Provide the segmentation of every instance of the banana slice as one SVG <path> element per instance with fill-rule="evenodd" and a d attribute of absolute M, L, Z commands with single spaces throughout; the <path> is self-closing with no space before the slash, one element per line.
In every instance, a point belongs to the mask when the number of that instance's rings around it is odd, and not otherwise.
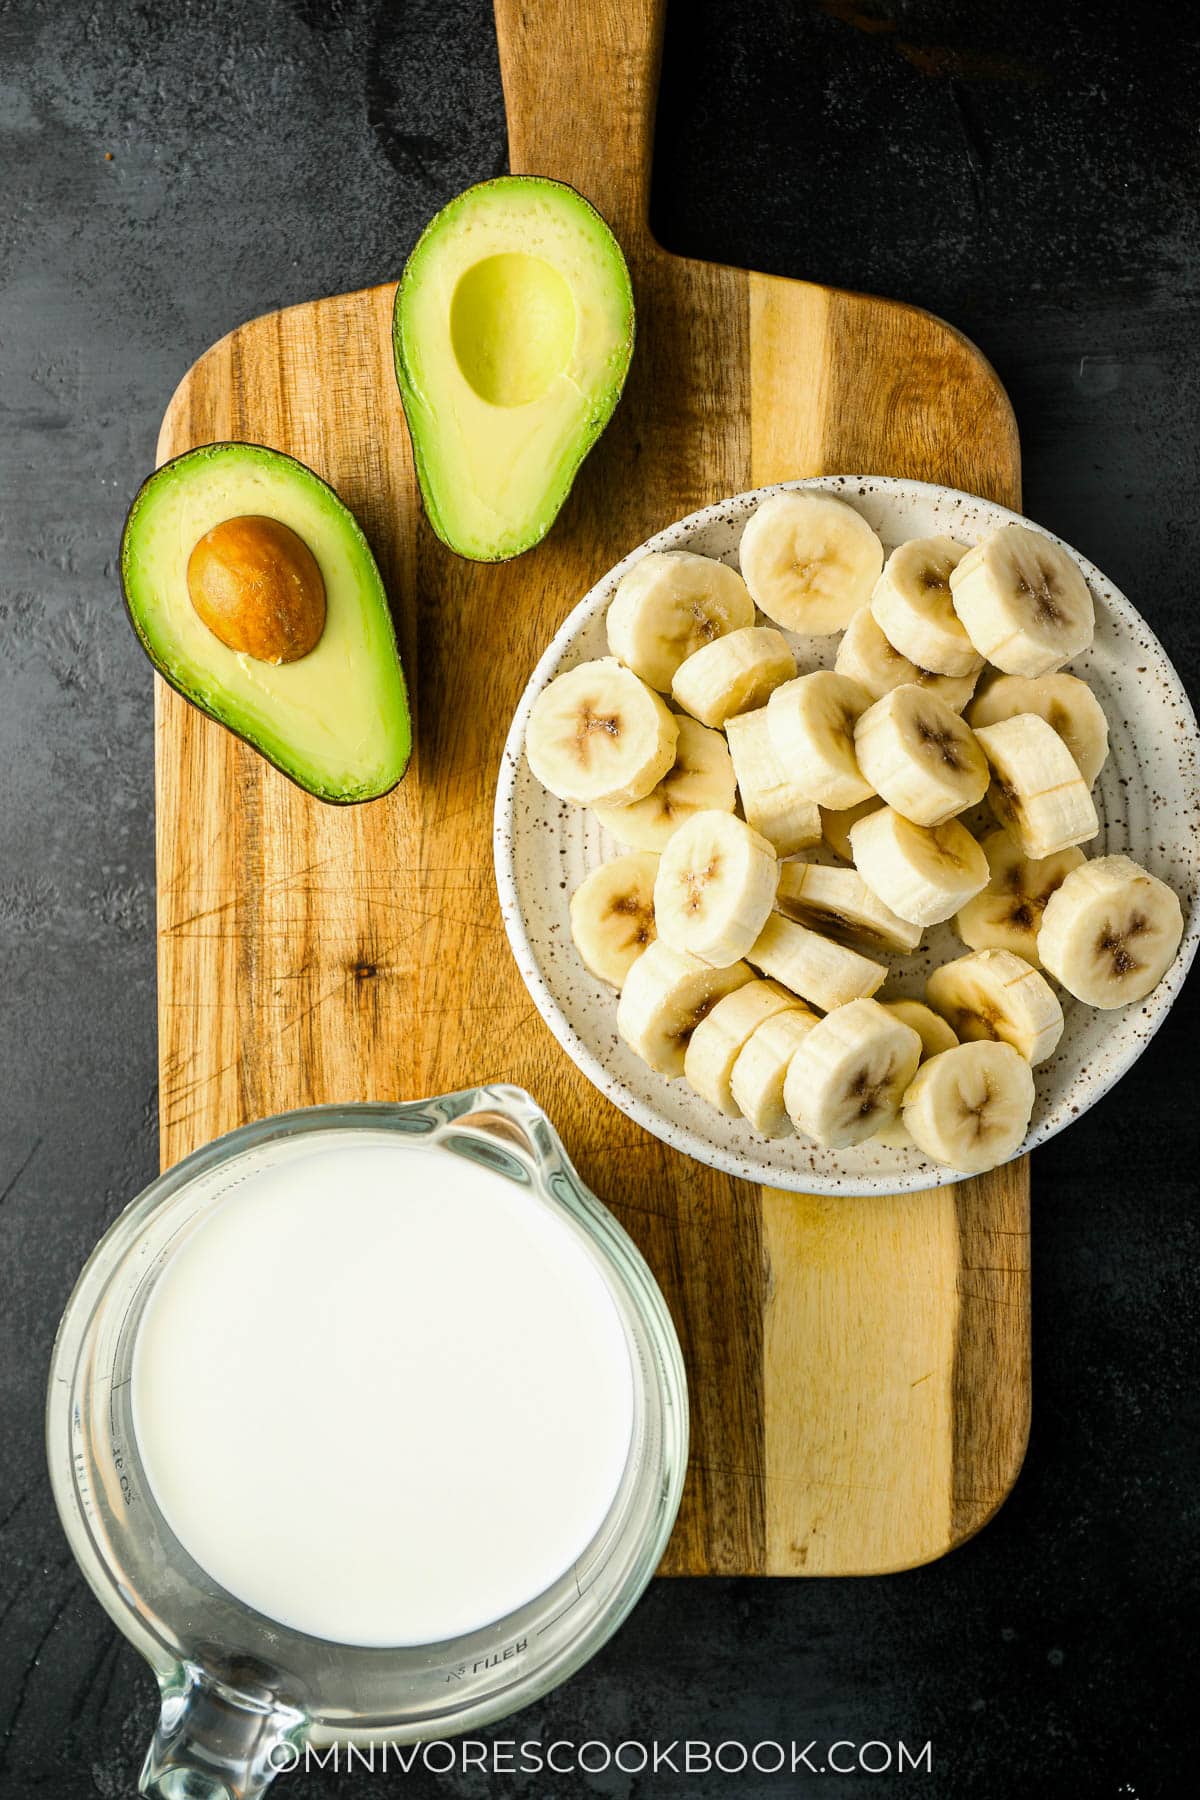
<path fill-rule="evenodd" d="M 617 1008 L 617 1029 L 624 1042 L 656 1072 L 671 1078 L 683 1075 L 686 1049 L 692 1033 L 721 998 L 754 979 L 753 972 L 744 962 L 718 970 L 663 942 L 660 937 L 637 958 L 628 971 Z"/>
<path fill-rule="evenodd" d="M 859 945 L 873 952 L 912 953 L 921 942 L 922 928 L 897 916 L 869 889 L 856 870 L 801 862 L 788 862 L 780 870 L 776 904 L 781 913 L 839 942 Z"/>
<path fill-rule="evenodd" d="M 861 774 L 891 807 L 916 824 L 935 827 L 980 801 L 988 788 L 990 770 L 971 729 L 947 704 L 915 685 L 897 687 L 875 703 L 858 719 L 853 740 Z"/>
<path fill-rule="evenodd" d="M 1004 828 L 994 830 L 980 842 L 989 866 L 989 884 L 957 913 L 954 926 L 961 940 L 972 949 L 1006 949 L 1022 957 L 1034 968 L 1041 967 L 1036 943 L 1046 903 L 1072 869 L 1084 861 L 1083 853 L 1075 846 L 1038 860 L 1027 858 Z"/>
<path fill-rule="evenodd" d="M 731 1094 L 734 1102 L 756 1132 L 769 1138 L 789 1135 L 793 1129 L 784 1104 L 784 1087 L 788 1067 L 801 1041 L 818 1022 L 817 1015 L 797 1002 L 788 1010 L 779 1012 L 757 1027 L 737 1057 L 730 1078 Z"/>
<path fill-rule="evenodd" d="M 871 597 L 871 613 L 887 640 L 918 667 L 950 677 L 977 677 L 984 663 L 955 613 L 948 578 L 969 548 L 948 537 L 908 540 L 891 553 Z"/>
<path fill-rule="evenodd" d="M 933 828 L 920 827 L 888 807 L 882 807 L 859 820 L 849 832 L 856 868 L 869 889 L 898 916 L 924 928 L 949 918 L 988 883 L 988 862 L 978 843 L 956 819 Z"/>
<path fill-rule="evenodd" d="M 988 949 L 970 953 L 933 971 L 925 984 L 928 1003 L 943 1016 L 961 1040 L 991 1039 L 1008 1043 L 1032 1064 L 1040 1063 L 1054 1052 L 1065 1026 L 1061 1005 L 1045 978 L 1020 957 L 1007 950 Z"/>
<path fill-rule="evenodd" d="M 668 693 L 679 665 L 701 647 L 735 630 L 754 625 L 755 606 L 741 576 L 733 568 L 711 558 L 685 551 L 664 551 L 647 554 L 627 572 L 618 585 L 607 613 L 608 644 L 612 654 L 653 688 Z"/>
<path fill-rule="evenodd" d="M 1006 1042 L 971 1042 L 933 1056 L 921 1066 L 904 1096 L 902 1119 L 916 1145 L 932 1159 L 966 1174 L 985 1172 L 1014 1156 L 1026 1136 L 1035 1098 L 1034 1080 L 1028 1062 Z"/>
<path fill-rule="evenodd" d="M 673 834 L 661 856 L 653 894 L 659 938 L 715 967 L 731 966 L 750 950 L 772 911 L 778 879 L 778 864 L 771 843 L 731 813 L 713 811 L 696 814 Z"/>
<path fill-rule="evenodd" d="M 1167 885 L 1121 854 L 1088 860 L 1068 874 L 1046 905 L 1037 944 L 1043 966 L 1076 998 L 1098 1008 L 1113 1009 L 1147 997 L 1175 960 L 1184 928 L 1180 900 Z"/>
<path fill-rule="evenodd" d="M 570 903 L 570 923 L 573 940 L 584 963 L 598 978 L 620 989 L 632 963 L 656 937 L 653 892 L 659 857 L 651 854 L 630 854 L 617 857 L 595 868 L 574 891 Z"/>
<path fill-rule="evenodd" d="M 794 1054 L 785 1079 L 784 1104 L 795 1128 L 827 1148 L 840 1149 L 859 1143 L 896 1119 L 904 1095 L 918 1068 L 921 1046 L 919 1034 L 872 999 L 864 997 L 832 1011 L 805 1035 Z"/>
<path fill-rule="evenodd" d="M 1093 787 L 1108 755 L 1108 726 L 1104 710 L 1087 684 L 1075 676 L 1060 672 L 1032 679 L 1014 675 L 999 676 L 973 702 L 966 716 L 973 728 L 1000 723 L 1016 715 L 1026 713 L 1040 715 L 1063 739 L 1089 788 Z"/>
<path fill-rule="evenodd" d="M 866 605 L 883 565 L 882 544 L 867 522 L 848 503 L 823 493 L 790 490 L 771 496 L 760 504 L 743 531 L 739 556 L 745 583 L 762 613 L 785 628 L 806 635 L 823 635 L 842 630 L 859 608 Z"/>
<path fill-rule="evenodd" d="M 947 1021 L 922 1002 L 906 999 L 879 1002 L 889 1011 L 916 1032 L 921 1040 L 921 1061 L 958 1045 L 959 1039 Z"/>
<path fill-rule="evenodd" d="M 842 810 L 820 809 L 822 836 L 825 844 L 847 863 L 854 860 L 849 834 L 857 820 L 880 808 L 884 803 L 875 795 L 854 807 Z"/>
<path fill-rule="evenodd" d="M 855 754 L 855 726 L 860 716 L 869 709 L 872 701 L 864 688 L 833 671 L 819 670 L 787 682 L 772 694 L 766 710 L 773 747 L 800 791 L 812 800 L 833 809 L 849 808 L 868 798 L 874 791 L 860 769 Z"/>
<path fill-rule="evenodd" d="M 959 713 L 974 693 L 983 659 L 977 657 L 972 673 L 962 677 L 945 676 L 917 666 L 890 643 L 867 605 L 854 615 L 840 642 L 834 665 L 836 672 L 856 681 L 876 700 L 900 685 L 915 684 L 936 695 Z"/>
<path fill-rule="evenodd" d="M 794 996 L 771 980 L 750 981 L 719 1001 L 692 1034 L 685 1054 L 684 1075 L 695 1091 L 726 1116 L 738 1118 L 741 1110 L 731 1090 L 731 1075 L 741 1050 L 758 1027 L 776 1015 L 799 1006 Z"/>
<path fill-rule="evenodd" d="M 1068 552 L 1049 538 L 1015 522 L 997 529 L 961 559 L 948 577 L 955 610 L 977 652 L 1006 673 L 1036 678 L 1058 668 L 1093 642 L 1094 604 L 1085 578 Z"/>
<path fill-rule="evenodd" d="M 1030 858 L 1041 859 L 1096 837 L 1100 824 L 1089 789 L 1065 743 L 1045 720 L 1036 714 L 1021 714 L 982 729 L 975 735 L 993 771 L 988 800 L 998 820 Z"/>
<path fill-rule="evenodd" d="M 743 811 L 748 823 L 770 841 L 779 857 L 785 857 L 818 842 L 821 836 L 820 814 L 815 803 L 800 793 L 775 750 L 769 731 L 767 707 L 727 719 L 725 730 Z"/>
<path fill-rule="evenodd" d="M 746 957 L 749 963 L 822 1011 L 829 1012 L 857 998 L 873 995 L 887 976 L 886 967 L 791 920 L 777 912 L 772 914 Z"/>
<path fill-rule="evenodd" d="M 581 664 L 551 681 L 534 702 L 526 729 L 526 757 L 535 776 L 558 798 L 583 805 L 621 805 L 643 798 L 656 785 L 675 759 L 677 722 L 660 697 L 612 657 Z"/>
<path fill-rule="evenodd" d="M 765 705 L 773 690 L 795 675 L 795 658 L 783 635 L 770 627 L 751 627 L 735 630 L 697 650 L 678 667 L 672 682 L 672 693 L 679 706 L 710 727 L 722 727 L 729 718 Z"/>
<path fill-rule="evenodd" d="M 661 851 L 680 825 L 698 812 L 711 810 L 733 812 L 736 800 L 734 769 L 724 737 L 687 716 L 678 716 L 675 761 L 655 787 L 642 799 L 620 807 L 596 806 L 593 812 L 604 828 L 620 843 L 634 849 Z"/>
<path fill-rule="evenodd" d="M 922 1044 L 921 1057 L 922 1064 L 930 1057 L 956 1046 L 959 1040 L 946 1022 L 923 1003 L 910 1000 L 880 1002 L 885 1008 L 917 1032 Z M 875 1134 L 875 1141 L 884 1147 L 896 1149 L 909 1149 L 914 1147 L 914 1141 L 900 1116 Z"/>

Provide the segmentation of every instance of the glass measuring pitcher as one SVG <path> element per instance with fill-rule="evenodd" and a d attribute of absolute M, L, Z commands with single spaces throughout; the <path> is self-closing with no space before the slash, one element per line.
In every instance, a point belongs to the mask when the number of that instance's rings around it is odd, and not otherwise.
<path fill-rule="evenodd" d="M 498 1085 L 411 1104 L 313 1107 L 245 1126 L 199 1151 L 151 1184 L 114 1223 L 86 1263 L 64 1314 L 53 1353 L 47 1405 L 48 1456 L 55 1498 L 72 1550 L 102 1605 L 155 1671 L 162 1694 L 162 1714 L 141 1775 L 141 1791 L 168 1800 L 249 1800 L 312 1745 L 410 1743 L 478 1728 L 537 1700 L 579 1668 L 613 1633 L 636 1602 L 659 1562 L 678 1511 L 687 1455 L 687 1397 L 679 1345 L 662 1294 L 632 1241 L 580 1179 L 547 1118 L 526 1093 Z M 223 1588 L 185 1550 L 155 1501 L 141 1462 L 132 1419 L 132 1355 L 145 1308 L 176 1251 L 255 1162 L 309 1134 L 358 1130 L 394 1133 L 447 1156 L 467 1158 L 521 1186 L 566 1224 L 605 1281 L 626 1339 L 633 1379 L 634 1419 L 630 1450 L 607 1516 L 582 1555 L 551 1587 L 493 1623 L 459 1638 L 407 1648 L 360 1647 L 311 1636 L 258 1613 Z M 263 1407 L 298 1403 L 264 1387 Z"/>

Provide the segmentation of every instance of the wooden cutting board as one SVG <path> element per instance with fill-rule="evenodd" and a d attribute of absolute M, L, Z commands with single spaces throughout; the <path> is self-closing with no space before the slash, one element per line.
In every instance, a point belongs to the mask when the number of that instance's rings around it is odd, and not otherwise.
<path fill-rule="evenodd" d="M 687 1355 L 693 1413 L 690 1479 L 664 1570 L 677 1573 L 870 1573 L 935 1558 L 978 1528 L 1006 1496 L 1021 1463 L 1029 1416 L 1028 1174 L 1023 1164 L 937 1192 L 853 1201 L 759 1191 L 683 1159 L 623 1117 L 585 1082 L 549 1035 L 519 979 L 501 928 L 491 864 L 491 810 L 502 741 L 519 694 L 550 634 L 601 573 L 651 532 L 709 501 L 775 479 L 839 471 L 891 473 L 946 482 L 1017 505 L 1019 450 L 1010 406 L 989 365 L 952 327 L 904 305 L 669 256 L 648 235 L 647 194 L 663 0 L 497 0 L 512 168 L 573 182 L 608 218 L 629 255 L 638 305 L 638 344 L 626 396 L 545 544 L 506 566 L 471 565 L 446 552 L 423 523 L 390 355 L 391 284 L 293 308 L 238 328 L 201 358 L 173 396 L 158 443 L 160 460 L 208 440 L 251 439 L 295 454 L 330 480 L 361 519 L 388 579 L 418 722 L 415 763 L 399 791 L 375 804 L 338 811 L 307 798 L 237 741 L 157 684 L 158 916 L 162 1159 L 165 1167 L 221 1131 L 280 1109 L 316 1102 L 417 1097 L 498 1079 L 523 1084 L 549 1111 L 585 1177 L 631 1230 L 664 1288 Z"/>

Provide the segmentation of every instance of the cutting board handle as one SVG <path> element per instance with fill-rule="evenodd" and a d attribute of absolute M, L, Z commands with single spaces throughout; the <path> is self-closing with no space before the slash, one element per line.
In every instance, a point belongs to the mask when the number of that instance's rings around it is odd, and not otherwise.
<path fill-rule="evenodd" d="M 655 107 L 666 0 L 494 0 L 499 57 L 507 114 L 511 171 L 546 175 L 570 183 L 596 206 L 628 250 L 648 236 L 648 210 Z"/>

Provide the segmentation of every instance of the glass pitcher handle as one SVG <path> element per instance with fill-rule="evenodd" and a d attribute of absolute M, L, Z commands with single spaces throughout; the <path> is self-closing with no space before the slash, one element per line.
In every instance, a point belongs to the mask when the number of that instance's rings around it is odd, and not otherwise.
<path fill-rule="evenodd" d="M 224 1683 L 192 1663 L 184 1663 L 162 1685 L 161 1715 L 139 1779 L 139 1792 L 156 1800 L 258 1800 L 277 1774 L 295 1766 L 308 1720 L 305 1714 L 265 1693 L 251 1694 Z"/>

